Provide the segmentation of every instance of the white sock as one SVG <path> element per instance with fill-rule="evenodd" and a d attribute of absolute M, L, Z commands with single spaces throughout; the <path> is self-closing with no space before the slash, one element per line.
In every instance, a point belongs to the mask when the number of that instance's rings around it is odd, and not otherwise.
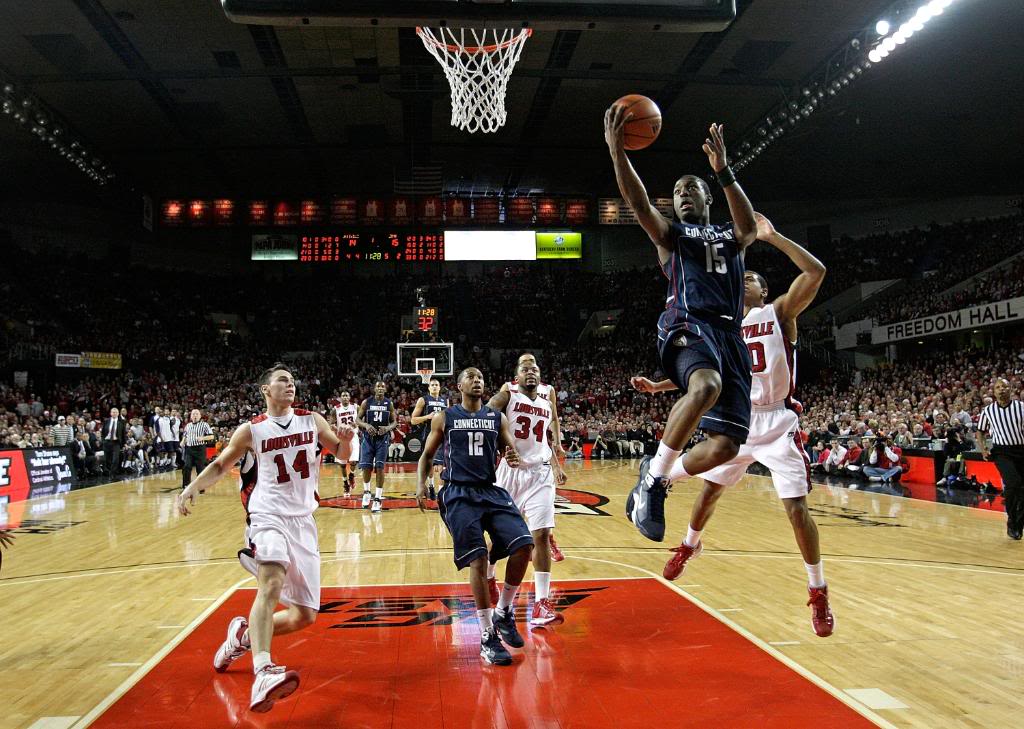
<path fill-rule="evenodd" d="M 685 455 L 676 460 L 671 467 L 668 474 L 670 482 L 682 478 L 691 477 L 691 475 L 684 466 Z"/>
<path fill-rule="evenodd" d="M 687 535 L 684 540 L 684 545 L 691 547 L 696 547 L 700 540 L 703 530 L 695 530 L 690 526 L 688 526 Z"/>
<path fill-rule="evenodd" d="M 488 562 L 487 569 L 487 577 L 489 580 L 495 578 L 496 570 L 496 566 Z"/>
<path fill-rule="evenodd" d="M 815 565 L 805 563 L 805 567 L 808 575 L 809 587 L 819 588 L 825 586 L 824 571 L 823 561 L 820 561 Z"/>
<path fill-rule="evenodd" d="M 506 582 L 503 586 L 501 592 L 497 606 L 497 609 L 503 612 L 507 612 L 512 606 L 519 588 L 519 585 L 511 585 Z"/>
<path fill-rule="evenodd" d="M 650 475 L 654 477 L 660 477 L 667 476 L 670 470 L 681 454 L 680 450 L 674 450 L 669 447 L 662 441 L 659 445 L 656 454 L 652 460 L 649 470 Z"/>
<path fill-rule="evenodd" d="M 375 491 L 375 497 L 377 500 L 381 500 L 383 495 L 383 488 L 381 487 L 377 487 Z"/>
<path fill-rule="evenodd" d="M 478 609 L 476 612 L 479 623 L 481 635 L 485 635 L 493 630 L 491 609 L 487 608 L 483 609 Z"/>
<path fill-rule="evenodd" d="M 364 482 L 363 487 L 364 494 L 369 494 L 371 490 L 368 484 Z"/>
<path fill-rule="evenodd" d="M 258 673 L 263 667 L 272 663 L 271 657 L 269 652 L 264 651 L 253 654 L 253 663 L 254 673 Z"/>
<path fill-rule="evenodd" d="M 534 574 L 535 584 L 535 599 L 537 600 L 548 599 L 550 592 L 551 572 L 535 572 Z"/>

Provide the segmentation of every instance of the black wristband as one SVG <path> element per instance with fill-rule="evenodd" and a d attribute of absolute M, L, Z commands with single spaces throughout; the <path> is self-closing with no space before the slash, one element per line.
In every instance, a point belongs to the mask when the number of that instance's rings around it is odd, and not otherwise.
<path fill-rule="evenodd" d="M 716 173 L 717 180 L 719 184 L 723 189 L 736 182 L 736 178 L 731 168 L 728 165 Z"/>

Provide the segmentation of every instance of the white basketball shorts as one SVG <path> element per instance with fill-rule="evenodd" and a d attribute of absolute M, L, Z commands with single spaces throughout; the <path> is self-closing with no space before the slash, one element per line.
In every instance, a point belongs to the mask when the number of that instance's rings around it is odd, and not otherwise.
<path fill-rule="evenodd" d="M 810 491 L 809 463 L 802 445 L 798 415 L 781 403 L 769 406 L 754 406 L 751 414 L 749 434 L 746 443 L 741 446 L 737 456 L 731 461 L 697 476 L 706 480 L 727 487 L 735 484 L 743 477 L 749 464 L 756 461 L 770 470 L 774 486 L 780 498 L 794 498 L 806 495 Z"/>
<path fill-rule="evenodd" d="M 246 547 L 238 553 L 239 560 L 246 569 L 256 576 L 260 563 L 278 563 L 285 567 L 286 574 L 280 600 L 284 605 L 297 605 L 319 610 L 320 604 L 320 558 L 317 527 L 313 516 L 282 516 L 258 513 L 251 513 L 245 535 Z"/>
<path fill-rule="evenodd" d="M 496 470 L 497 486 L 507 490 L 516 506 L 532 530 L 554 527 L 555 497 L 555 484 L 553 470 L 549 464 L 539 464 L 511 469 L 503 459 Z"/>

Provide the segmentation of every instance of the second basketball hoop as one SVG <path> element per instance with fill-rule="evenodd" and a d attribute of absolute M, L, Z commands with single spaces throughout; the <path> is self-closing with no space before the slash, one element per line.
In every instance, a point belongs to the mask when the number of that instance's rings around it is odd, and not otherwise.
<path fill-rule="evenodd" d="M 508 81 L 520 56 L 526 40 L 532 33 L 532 29 L 483 29 L 442 27 L 437 29 L 418 26 L 415 30 L 426 48 L 441 65 L 450 86 L 452 108 L 451 125 L 469 132 L 494 132 L 504 125 L 507 117 L 505 102 Z"/>

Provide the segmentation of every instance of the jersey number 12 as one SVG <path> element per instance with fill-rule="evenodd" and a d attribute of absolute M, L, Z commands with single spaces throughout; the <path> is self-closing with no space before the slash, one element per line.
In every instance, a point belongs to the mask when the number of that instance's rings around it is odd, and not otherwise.
<path fill-rule="evenodd" d="M 470 456 L 483 456 L 484 452 L 483 448 L 484 436 L 484 432 L 472 432 L 468 434 L 468 450 Z"/>

